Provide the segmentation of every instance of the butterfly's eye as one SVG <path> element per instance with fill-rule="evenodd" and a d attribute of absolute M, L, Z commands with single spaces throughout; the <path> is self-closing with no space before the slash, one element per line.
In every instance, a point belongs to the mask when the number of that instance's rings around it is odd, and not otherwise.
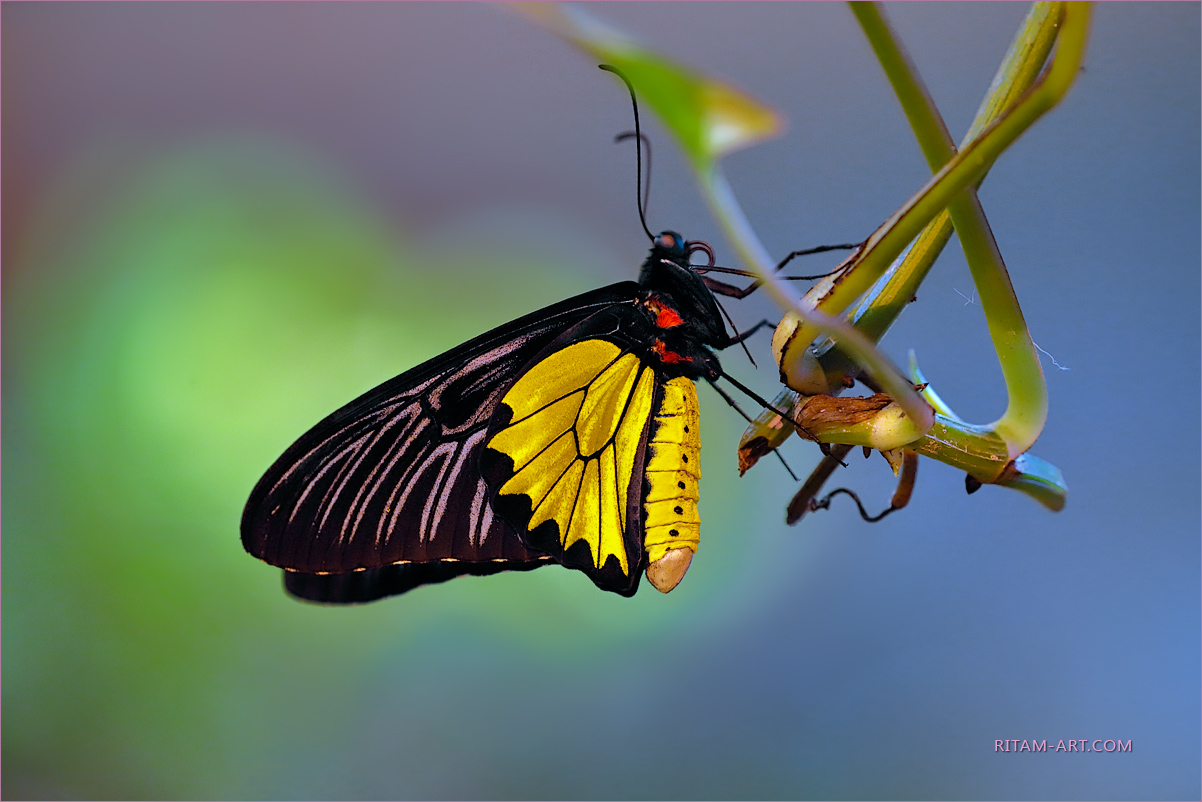
<path fill-rule="evenodd" d="M 656 239 L 656 243 L 658 246 L 670 251 L 675 250 L 679 248 L 678 239 L 672 232 L 662 232 Z"/>

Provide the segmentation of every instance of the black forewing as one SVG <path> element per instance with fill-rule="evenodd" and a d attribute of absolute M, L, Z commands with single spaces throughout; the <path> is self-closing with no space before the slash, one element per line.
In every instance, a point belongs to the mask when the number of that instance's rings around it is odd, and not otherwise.
<path fill-rule="evenodd" d="M 639 286 L 626 281 L 584 294 L 512 321 L 420 365 L 371 390 L 321 421 L 287 450 L 257 483 L 244 510 L 241 529 L 244 548 L 270 564 L 307 574 L 339 574 L 406 563 L 507 561 L 514 567 L 546 559 L 546 555 L 526 548 L 509 526 L 493 514 L 477 464 L 489 421 L 505 390 L 533 357 L 563 332 L 601 309 L 634 301 Z M 446 572 L 477 573 L 470 565 L 451 565 L 436 571 L 387 571 L 361 580 L 370 598 L 397 593 L 421 583 L 449 578 Z M 289 590 L 307 599 L 338 592 L 338 581 L 320 576 L 293 579 Z M 359 601 L 352 597 L 316 600 Z"/>

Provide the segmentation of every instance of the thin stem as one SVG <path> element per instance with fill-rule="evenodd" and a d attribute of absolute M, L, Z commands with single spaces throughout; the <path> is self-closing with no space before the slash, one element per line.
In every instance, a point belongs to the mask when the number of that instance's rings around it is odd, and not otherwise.
<path fill-rule="evenodd" d="M 1046 63 L 1056 39 L 1057 28 L 1063 9 L 1059 2 L 1036 2 L 1033 6 L 1009 50 L 961 145 L 965 146 L 976 138 L 982 129 L 1032 86 Z M 935 260 L 949 240 L 952 232 L 951 217 L 945 210 L 926 227 L 857 305 L 850 318 L 858 329 L 879 340 L 912 298 Z M 844 376 L 855 378 L 858 368 L 838 350 L 819 345 L 820 364 L 831 378 L 832 387 L 842 385 Z M 931 169 L 936 170 L 942 164 L 934 164 Z"/>
<path fill-rule="evenodd" d="M 887 75 L 909 121 L 916 134 L 925 157 L 934 172 L 955 156 L 955 148 L 950 134 L 914 64 L 892 31 L 879 4 L 872 2 L 849 2 L 850 7 Z"/>
<path fill-rule="evenodd" d="M 855 265 L 819 304 L 821 311 L 838 315 L 869 289 L 910 241 L 960 192 L 981 179 L 998 156 L 1024 131 L 1064 95 L 1081 63 L 1089 21 L 1089 9 L 1071 2 L 1067 8 L 1052 66 L 1039 84 L 1003 115 L 984 128 L 979 137 L 965 147 L 934 176 L 925 186 L 874 233 L 856 259 Z M 793 347 L 784 359 L 798 359 L 819 332 L 803 322 L 792 339 Z"/>
<path fill-rule="evenodd" d="M 1047 417 L 1047 394 L 1042 369 L 998 248 L 973 186 L 949 203 L 947 210 L 959 236 L 980 297 L 1007 387 L 1009 401 L 1004 416 L 988 428 L 998 430 L 1006 441 L 1011 458 L 1026 451 L 1038 436 Z M 942 119 L 916 70 L 876 4 L 852 3 L 853 10 L 883 65 L 933 171 L 938 171 L 956 152 Z M 1033 76 L 1041 65 L 1060 14 L 1049 4 L 1036 4 L 1000 72 L 1000 78 L 1009 71 Z M 983 109 L 997 96 L 1010 94 L 996 81 Z M 1026 57 L 1025 61 L 1015 58 L 1016 53 Z M 974 129 L 966 142 L 972 144 Z M 1027 40 L 1037 43 L 1024 48 Z M 1041 38 L 1045 41 L 1042 48 L 1037 44 Z"/>

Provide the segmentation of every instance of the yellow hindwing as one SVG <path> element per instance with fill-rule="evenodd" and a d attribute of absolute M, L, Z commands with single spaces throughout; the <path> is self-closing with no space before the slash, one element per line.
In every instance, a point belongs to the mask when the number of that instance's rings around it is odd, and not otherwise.
<path fill-rule="evenodd" d="M 514 412 L 509 425 L 495 433 L 487 446 L 512 458 L 515 474 L 498 489 L 501 495 L 525 494 L 533 514 L 527 526 L 530 531 L 546 521 L 556 522 L 561 544 L 565 550 L 580 539 L 588 543 L 594 567 L 600 569 L 611 555 L 616 557 L 624 574 L 631 573 L 624 537 L 632 475 L 642 435 L 651 412 L 655 385 L 655 373 L 632 354 L 622 354 L 619 347 L 604 340 L 586 340 L 563 347 L 533 366 L 510 388 L 501 401 Z M 634 492 L 641 492 L 641 482 L 634 482 Z"/>

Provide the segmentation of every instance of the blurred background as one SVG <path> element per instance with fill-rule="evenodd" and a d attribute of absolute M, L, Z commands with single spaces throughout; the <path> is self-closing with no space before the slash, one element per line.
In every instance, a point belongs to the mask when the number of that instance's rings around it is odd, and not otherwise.
<path fill-rule="evenodd" d="M 243 553 L 238 536 L 240 510 L 258 476 L 306 428 L 355 395 L 485 329 L 575 293 L 634 276 L 648 246 L 636 220 L 633 149 L 611 139 L 632 124 L 626 90 L 568 45 L 502 8 L 471 4 L 12 3 L 3 5 L 3 793 L 6 798 L 1199 798 L 1199 70 L 1199 4 L 1099 4 L 1085 67 L 1069 97 L 1001 158 L 980 193 L 1036 340 L 1065 370 L 1045 361 L 1052 412 L 1034 453 L 1063 469 L 1071 496 L 1059 515 L 998 487 L 965 496 L 962 473 L 925 460 L 911 506 L 876 525 L 863 524 L 847 499 L 789 529 L 783 509 L 797 485 L 770 459 L 739 479 L 734 451 L 744 423 L 704 386 L 703 545 L 685 582 L 667 597 L 648 588 L 630 601 L 596 590 L 583 574 L 556 569 L 455 581 L 359 608 L 322 608 L 285 597 L 278 572 Z M 726 159 L 729 177 L 758 233 L 773 252 L 864 238 L 930 175 L 896 102 L 847 7 L 834 4 L 621 3 L 587 10 L 664 53 L 729 80 L 780 111 L 789 125 L 781 137 Z M 965 264 L 954 241 L 884 345 L 898 362 L 913 347 L 927 376 L 963 418 L 986 423 L 1004 410 L 1005 392 Z M 959 140 L 1026 10 L 1021 4 L 893 4 L 886 9 Z M 725 265 L 733 259 L 666 135 L 651 121 L 655 150 L 649 224 L 712 242 Z M 1131 740 L 1131 754 L 994 752 L 1002 739 Z M 857 459 L 838 477 L 877 508 L 887 505 L 894 479 L 882 459 Z M 753 341 L 758 372 L 734 349 L 722 357 L 734 375 L 770 396 L 776 384 L 766 335 Z M 741 326 L 781 312 L 755 296 L 732 309 Z M 785 454 L 799 473 L 816 463 L 817 451 L 795 440 Z"/>

